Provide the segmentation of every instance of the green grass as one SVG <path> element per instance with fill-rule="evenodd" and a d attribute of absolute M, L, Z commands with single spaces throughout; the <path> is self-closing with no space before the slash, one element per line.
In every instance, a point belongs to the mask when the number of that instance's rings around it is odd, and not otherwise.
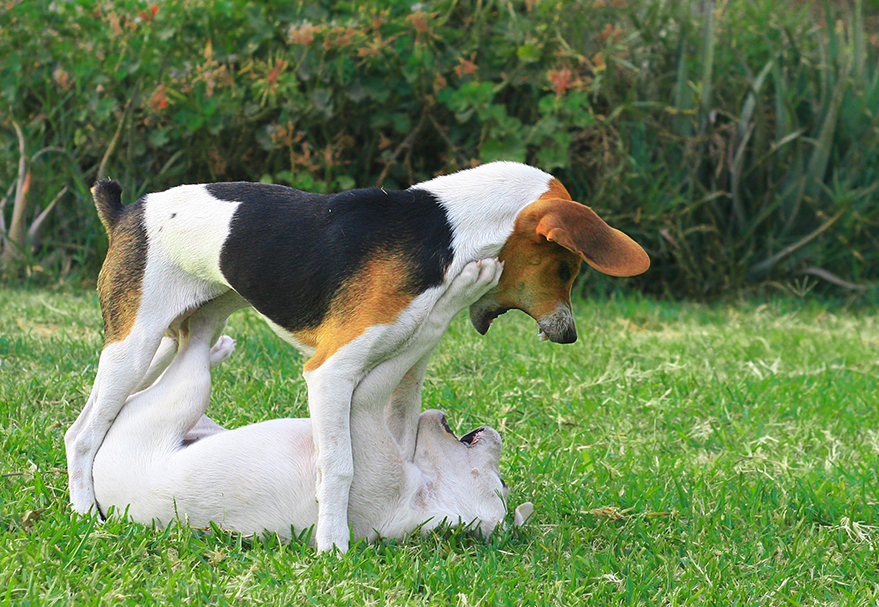
<path fill-rule="evenodd" d="M 425 388 L 425 404 L 445 410 L 457 432 L 487 422 L 505 433 L 502 473 L 511 487 L 511 506 L 532 499 L 537 509 L 530 527 L 499 534 L 486 545 L 465 533 L 448 531 L 370 546 L 356 546 L 342 559 L 319 555 L 297 542 L 288 545 L 177 526 L 164 531 L 116 520 L 101 524 L 72 515 L 67 505 L 63 433 L 83 404 L 95 372 L 101 324 L 95 297 L 91 293 L 7 290 L 0 292 L 0 578 L 0 598 L 10 604 L 90 603 L 520 605 L 628 604 L 671 605 L 874 605 L 879 599 L 879 317 L 865 313 L 828 310 L 816 304 L 793 301 L 706 306 L 621 298 L 577 303 L 580 340 L 570 347 L 540 343 L 532 321 L 514 312 L 502 318 L 482 339 L 459 317 L 434 357 Z M 227 331 L 239 340 L 234 358 L 216 373 L 213 416 L 230 425 L 305 412 L 300 357 L 282 344 L 254 314 L 238 313 Z"/>

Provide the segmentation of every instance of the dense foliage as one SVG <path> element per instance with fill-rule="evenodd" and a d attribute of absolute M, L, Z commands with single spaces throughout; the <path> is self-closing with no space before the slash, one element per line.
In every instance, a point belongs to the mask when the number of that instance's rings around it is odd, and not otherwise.
<path fill-rule="evenodd" d="M 322 192 L 378 184 L 395 187 L 492 159 L 520 160 L 551 171 L 582 201 L 642 242 L 654 259 L 653 271 L 635 281 L 641 289 L 701 297 L 718 296 L 757 281 L 778 280 L 807 289 L 817 283 L 846 291 L 879 279 L 879 38 L 874 0 L 833 3 L 701 0 L 479 0 L 328 2 L 183 1 L 153 4 L 131 0 L 36 3 L 6 0 L 0 23 L 0 196 L 7 195 L 0 228 L 9 230 L 4 253 L 8 273 L 91 279 L 107 245 L 87 191 L 100 173 L 122 180 L 127 199 L 184 182 L 240 179 L 269 181 Z"/>

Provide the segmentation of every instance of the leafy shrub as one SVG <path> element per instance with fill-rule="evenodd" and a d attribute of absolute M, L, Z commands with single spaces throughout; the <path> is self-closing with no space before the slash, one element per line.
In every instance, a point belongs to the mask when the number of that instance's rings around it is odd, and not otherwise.
<path fill-rule="evenodd" d="M 443 1 L 415 4 L 403 1 L 260 3 L 244 0 L 194 0 L 156 5 L 126 0 L 111 3 L 54 1 L 47 10 L 36 3 L 13 3 L 0 20 L 0 105 L 0 120 L 11 135 L 18 124 L 23 135 L 0 143 L 0 192 L 26 182 L 27 222 L 65 186 L 69 189 L 45 224 L 48 241 L 39 248 L 23 246 L 24 267 L 50 275 L 93 276 L 107 247 L 87 191 L 100 173 L 121 180 L 128 199 L 180 183 L 239 179 L 271 181 L 318 192 L 379 184 L 399 188 L 433 175 L 500 158 L 528 162 L 555 173 L 576 197 L 631 233 L 651 251 L 655 268 L 636 285 L 681 295 L 714 296 L 756 281 L 787 279 L 805 272 L 837 285 L 876 280 L 879 71 L 875 66 L 877 40 L 859 2 L 852 8 L 799 6 L 773 0 L 743 2 L 616 0 Z M 19 144 L 25 144 L 29 179 L 18 172 Z"/>

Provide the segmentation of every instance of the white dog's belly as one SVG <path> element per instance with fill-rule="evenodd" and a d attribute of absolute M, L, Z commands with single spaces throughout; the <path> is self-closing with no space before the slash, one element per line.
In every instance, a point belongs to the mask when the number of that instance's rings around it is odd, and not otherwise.
<path fill-rule="evenodd" d="M 318 507 L 314 499 L 315 485 L 314 451 L 309 421 L 300 419 L 277 419 L 232 430 L 203 439 L 185 448 L 168 451 L 143 449 L 139 445 L 104 443 L 95 461 L 94 476 L 98 501 L 104 511 L 112 504 L 119 512 L 128 509 L 128 516 L 134 521 L 150 525 L 154 520 L 163 526 L 177 518 L 194 526 L 206 526 L 212 521 L 221 527 L 247 533 L 277 532 L 284 542 L 291 538 L 291 526 L 297 533 L 317 523 Z"/>

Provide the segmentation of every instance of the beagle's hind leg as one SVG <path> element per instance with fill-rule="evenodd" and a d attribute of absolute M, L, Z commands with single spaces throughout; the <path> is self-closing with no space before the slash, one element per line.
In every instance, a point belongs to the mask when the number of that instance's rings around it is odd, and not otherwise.
<path fill-rule="evenodd" d="M 96 505 L 92 472 L 95 455 L 109 428 L 127 399 L 142 381 L 157 350 L 168 319 L 161 327 L 145 323 L 136 323 L 126 338 L 108 345 L 101 353 L 96 377 L 88 402 L 77 419 L 65 435 L 65 442 L 71 505 L 76 512 L 85 513 L 95 510 Z"/>
<path fill-rule="evenodd" d="M 247 305 L 235 292 L 225 290 L 217 297 L 216 292 L 220 287 L 189 283 L 181 277 L 176 285 L 160 284 L 147 270 L 147 278 L 137 316 L 126 336 L 107 345 L 101 353 L 96 377 L 88 402 L 77 419 L 65 435 L 70 501 L 74 511 L 82 513 L 93 511 L 96 507 L 92 469 L 96 453 L 108 430 L 127 399 L 143 381 L 165 332 L 180 315 L 184 315 L 204 296 L 209 297 L 214 292 L 214 298 L 196 310 L 196 314 L 201 313 L 196 322 L 208 324 L 212 332 L 207 338 L 212 346 L 220 334 L 226 318 L 231 312 Z M 178 293 L 190 292 L 188 297 L 170 297 L 169 293 Z M 193 296 L 192 291 L 198 291 L 197 296 Z"/>

